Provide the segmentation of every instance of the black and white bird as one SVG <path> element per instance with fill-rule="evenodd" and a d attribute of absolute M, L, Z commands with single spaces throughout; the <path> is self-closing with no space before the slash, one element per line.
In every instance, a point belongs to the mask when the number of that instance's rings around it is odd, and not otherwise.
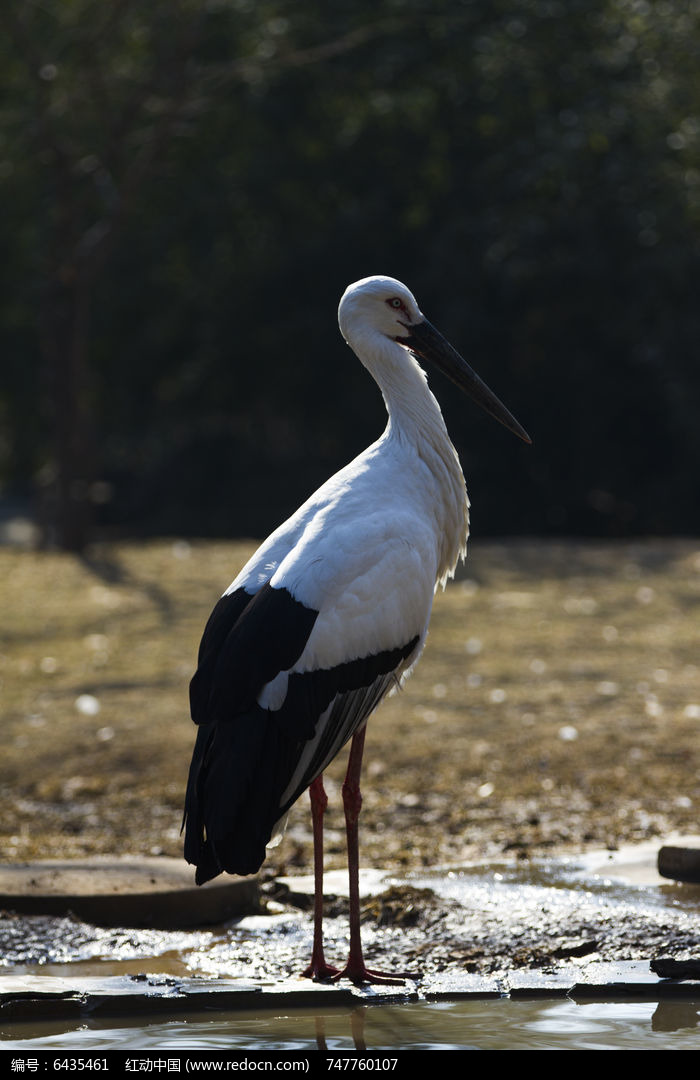
<path fill-rule="evenodd" d="M 423 315 L 412 293 L 396 279 L 377 275 L 349 285 L 339 304 L 339 325 L 343 337 L 380 386 L 389 420 L 380 438 L 324 484 L 261 545 L 217 603 L 204 630 L 190 693 L 192 717 L 198 729 L 185 802 L 185 858 L 195 866 L 199 885 L 224 872 L 247 875 L 257 872 L 295 801 L 309 788 L 314 828 L 315 925 L 312 961 L 304 974 L 318 978 L 346 976 L 356 983 L 394 981 L 398 977 L 367 969 L 360 942 L 357 827 L 361 801 L 359 781 L 366 722 L 381 700 L 407 677 L 424 647 L 435 590 L 450 578 L 467 549 L 469 502 L 459 460 L 419 360 L 431 361 L 488 412 L 527 443 L 530 437 L 493 393 Z M 322 943 L 324 770 L 349 740 L 353 739 L 343 793 L 347 829 L 350 882 L 350 955 L 342 972 L 326 963 Z"/>

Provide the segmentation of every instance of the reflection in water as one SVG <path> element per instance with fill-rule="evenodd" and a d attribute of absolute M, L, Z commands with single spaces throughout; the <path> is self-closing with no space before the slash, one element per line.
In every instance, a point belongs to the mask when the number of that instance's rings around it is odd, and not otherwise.
<path fill-rule="evenodd" d="M 693 1002 L 593 1001 L 581 1005 L 567 999 L 533 1001 L 503 998 L 487 1000 L 291 1010 L 283 1015 L 272 1012 L 201 1013 L 172 1020 L 144 1024 L 142 1015 L 101 1021 L 94 1018 L 79 1024 L 36 1025 L 4 1022 L 0 1034 L 3 1049 L 68 1049 L 79 1052 L 112 1049 L 142 1050 L 197 1049 L 320 1051 L 388 1052 L 405 1049 L 514 1049 L 526 1050 L 661 1049 L 700 1050 L 699 998 Z"/>
<path fill-rule="evenodd" d="M 328 1050 L 325 1034 L 326 1029 L 324 1016 L 320 1015 L 315 1017 L 316 1040 L 317 1048 L 320 1050 L 324 1051 Z"/>
<path fill-rule="evenodd" d="M 366 1008 L 362 1006 L 351 1011 L 349 1015 L 351 1035 L 354 1049 L 364 1052 L 367 1048 L 365 1037 L 365 1020 Z M 326 1014 L 315 1015 L 316 1048 L 325 1052 L 329 1049 L 326 1040 Z"/>
<path fill-rule="evenodd" d="M 660 1032 L 673 1032 L 700 1028 L 700 1004 L 696 1002 L 663 1001 L 658 1003 L 652 1017 L 652 1030 Z"/>
<path fill-rule="evenodd" d="M 351 1031 L 355 1049 L 365 1051 L 367 1048 L 364 1035 L 366 1010 L 363 1006 L 352 1011 L 350 1016 L 351 1024 Z"/>

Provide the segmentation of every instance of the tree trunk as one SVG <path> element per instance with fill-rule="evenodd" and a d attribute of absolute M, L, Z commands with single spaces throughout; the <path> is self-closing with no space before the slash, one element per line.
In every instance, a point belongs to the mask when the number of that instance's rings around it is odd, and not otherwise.
<path fill-rule="evenodd" d="M 72 267 L 64 267 L 49 284 L 42 319 L 42 349 L 47 397 L 47 409 L 53 433 L 53 459 L 49 465 L 42 494 L 41 520 L 43 544 L 81 553 L 90 539 L 93 525 L 92 485 L 95 478 L 95 446 L 91 418 L 91 391 L 88 358 L 90 299 L 90 284 L 85 273 L 75 273 Z"/>

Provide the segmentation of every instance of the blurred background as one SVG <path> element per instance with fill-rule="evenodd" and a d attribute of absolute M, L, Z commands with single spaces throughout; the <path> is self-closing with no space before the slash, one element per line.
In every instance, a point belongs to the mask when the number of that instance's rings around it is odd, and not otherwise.
<path fill-rule="evenodd" d="M 103 536 L 261 536 L 291 512 L 322 480 L 379 435 L 385 423 L 381 396 L 337 333 L 336 306 L 347 283 L 377 272 L 404 279 L 427 314 L 504 400 L 533 436 L 533 448 L 521 447 L 437 375 L 431 378 L 468 477 L 476 533 L 614 537 L 697 533 L 700 393 L 697 352 L 700 335 L 700 0 L 306 0 L 101 0 L 17 0 L 0 14 L 0 247 L 0 484 L 2 514 L 36 521 L 42 543 L 78 551 Z"/>

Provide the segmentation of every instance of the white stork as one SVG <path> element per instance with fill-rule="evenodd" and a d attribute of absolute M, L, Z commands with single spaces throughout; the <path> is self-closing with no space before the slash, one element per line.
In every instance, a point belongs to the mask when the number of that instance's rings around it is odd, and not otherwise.
<path fill-rule="evenodd" d="M 424 647 L 435 589 L 446 582 L 466 553 L 469 502 L 459 460 L 418 358 L 429 359 L 510 430 L 529 443 L 525 430 L 424 316 L 411 292 L 396 279 L 375 275 L 347 288 L 338 308 L 341 334 L 380 386 L 388 413 L 388 425 L 379 439 L 323 485 L 263 543 L 216 604 L 204 631 L 190 693 L 192 717 L 199 728 L 185 798 L 185 858 L 195 866 L 198 885 L 224 872 L 246 875 L 259 871 L 269 844 L 282 830 L 290 807 L 310 787 L 314 832 L 315 922 L 312 962 L 304 974 L 314 978 L 347 977 L 356 983 L 393 981 L 410 976 L 390 976 L 366 968 L 360 940 L 358 866 L 359 781 L 366 722 L 386 694 L 402 684 Z M 350 953 L 342 972 L 326 963 L 322 943 L 323 872 L 322 819 L 327 802 L 322 781 L 323 772 L 349 739 L 353 738 L 343 790 L 350 880 Z"/>

